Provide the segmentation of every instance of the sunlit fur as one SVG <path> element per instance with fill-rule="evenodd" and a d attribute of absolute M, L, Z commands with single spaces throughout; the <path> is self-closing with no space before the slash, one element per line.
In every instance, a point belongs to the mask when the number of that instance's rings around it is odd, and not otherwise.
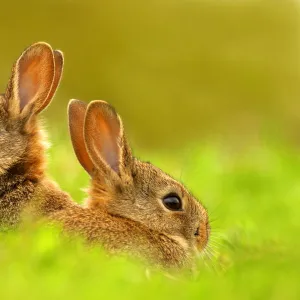
<path fill-rule="evenodd" d="M 167 267 L 179 267 L 186 266 L 190 263 L 196 252 L 203 251 L 209 238 L 209 231 L 208 216 L 204 207 L 188 192 L 184 186 L 156 167 L 149 163 L 142 162 L 132 156 L 130 148 L 123 133 L 123 128 L 121 120 L 114 112 L 113 108 L 108 104 L 102 101 L 92 101 L 87 110 L 86 115 L 90 113 L 92 118 L 99 115 L 114 117 L 116 122 L 120 123 L 120 135 L 116 140 L 120 151 L 118 174 L 102 159 L 100 146 L 98 157 L 93 157 L 97 152 L 90 152 L 79 143 L 73 141 L 83 140 L 83 131 L 87 132 L 84 138 L 86 144 L 96 144 L 91 140 L 96 137 L 91 135 L 97 134 L 96 128 L 87 131 L 83 129 L 85 117 L 77 112 L 85 113 L 84 103 L 76 100 L 70 103 L 69 118 L 76 117 L 75 121 L 71 120 L 70 124 L 76 124 L 76 128 L 71 129 L 71 135 L 75 151 L 84 168 L 91 173 L 91 186 L 89 190 L 89 197 L 86 204 L 87 208 L 72 207 L 54 213 L 53 218 L 63 223 L 66 230 L 73 232 L 81 232 L 89 241 L 99 242 L 108 250 L 114 252 L 122 252 L 126 251 L 148 259 L 152 262 Z M 163 197 L 171 192 L 176 193 L 181 197 L 183 204 L 183 211 L 170 211 L 162 203 Z M 106 109 L 111 111 L 102 114 L 94 113 L 98 109 Z M 91 163 L 95 163 L 92 172 L 90 168 Z M 198 236 L 194 235 L 198 229 Z M 77 126 L 81 122 L 82 126 Z"/>
<path fill-rule="evenodd" d="M 92 102 L 86 114 L 83 109 L 83 120 L 89 113 L 92 121 L 94 112 L 101 106 L 105 116 L 111 118 L 112 123 L 119 124 L 119 136 L 113 137 L 117 144 L 113 147 L 119 151 L 118 175 L 101 156 L 94 156 L 100 149 L 94 152 L 86 151 L 86 146 L 79 148 L 88 155 L 84 161 L 90 163 L 86 168 L 92 177 L 88 200 L 85 206 L 81 206 L 72 201 L 68 195 L 60 190 L 56 184 L 45 177 L 45 145 L 42 131 L 37 120 L 38 114 L 50 103 L 59 82 L 55 76 L 60 76 L 63 62 L 61 53 L 53 51 L 50 46 L 44 43 L 38 43 L 25 50 L 13 68 L 12 75 L 6 93 L 0 97 L 0 227 L 9 228 L 16 226 L 20 221 L 23 211 L 29 211 L 32 215 L 63 226 L 64 232 L 84 236 L 87 241 L 101 245 L 110 253 L 130 253 L 146 260 L 152 264 L 167 267 L 181 267 L 189 265 L 196 253 L 206 248 L 209 232 L 208 217 L 205 209 L 181 184 L 151 164 L 142 162 L 133 157 L 125 137 L 121 120 L 107 103 Z M 181 197 L 184 211 L 178 212 L 168 210 L 162 203 L 162 197 L 171 192 L 175 192 Z M 20 79 L 26 83 L 27 77 L 42 78 L 34 83 L 40 85 L 29 90 L 33 85 L 25 84 L 26 90 L 20 91 Z M 83 145 L 91 145 L 91 136 L 98 128 L 92 126 L 85 137 Z M 18 64 L 24 63 L 32 67 L 32 74 Z M 83 136 L 83 123 L 75 129 Z M 35 68 L 38 63 L 42 63 L 41 70 Z M 35 75 L 42 70 L 46 74 Z"/>
<path fill-rule="evenodd" d="M 0 228 L 7 228 L 15 227 L 19 222 L 23 210 L 30 205 L 36 205 L 34 195 L 41 186 L 46 186 L 45 190 L 51 199 L 53 194 L 58 199 L 65 199 L 69 197 L 57 188 L 54 183 L 48 182 L 45 176 L 45 154 L 46 142 L 44 134 L 39 124 L 37 117 L 38 112 L 44 109 L 51 100 L 59 83 L 62 71 L 63 61 L 61 52 L 54 52 L 48 44 L 42 43 L 37 43 L 26 49 L 14 65 L 10 79 L 5 94 L 0 96 Z M 32 83 L 37 78 L 39 79 L 35 87 Z"/>

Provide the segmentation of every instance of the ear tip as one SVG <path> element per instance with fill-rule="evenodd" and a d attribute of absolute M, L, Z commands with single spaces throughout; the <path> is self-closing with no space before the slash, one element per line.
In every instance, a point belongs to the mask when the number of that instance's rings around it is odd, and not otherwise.
<path fill-rule="evenodd" d="M 94 124 L 98 122 L 103 122 L 111 125 L 112 124 L 116 124 L 114 125 L 120 128 L 124 127 L 122 125 L 122 121 L 120 117 L 116 111 L 114 107 L 105 101 L 99 100 L 93 100 L 95 101 L 91 101 L 87 107 L 85 117 L 85 128 L 93 128 L 98 125 Z"/>
<path fill-rule="evenodd" d="M 52 48 L 50 44 L 46 42 L 42 41 L 38 41 L 40 42 L 33 43 L 32 46 L 40 46 Z"/>
<path fill-rule="evenodd" d="M 76 99 L 70 99 L 68 105 L 69 109 L 70 107 L 74 107 L 75 105 L 86 106 L 88 105 L 83 101 Z"/>
<path fill-rule="evenodd" d="M 86 110 L 87 104 L 84 102 L 80 100 L 75 99 L 71 99 L 68 104 L 68 111 L 69 119 L 73 117 L 71 116 L 75 114 L 79 111 L 84 111 Z"/>
<path fill-rule="evenodd" d="M 103 100 L 92 100 L 89 104 L 89 106 L 93 106 L 95 107 L 100 106 L 98 107 L 103 106 L 109 106 L 111 105 L 107 102 Z"/>
<path fill-rule="evenodd" d="M 115 114 L 116 114 L 116 110 L 115 109 L 112 105 L 107 102 L 103 100 L 92 100 L 88 105 L 88 110 L 94 110 L 109 111 L 114 113 Z"/>
<path fill-rule="evenodd" d="M 59 50 L 60 49 L 55 49 L 54 52 L 58 54 L 63 56 L 63 51 Z"/>
<path fill-rule="evenodd" d="M 32 59 L 38 58 L 48 59 L 46 60 L 52 61 L 52 68 L 54 69 L 53 51 L 51 46 L 47 43 L 43 42 L 39 42 L 31 45 L 24 50 L 22 54 L 18 59 L 16 63 L 16 65 L 17 65 Z"/>
<path fill-rule="evenodd" d="M 36 43 L 35 43 L 28 47 L 24 52 L 30 51 L 34 51 L 35 53 L 38 52 L 42 52 L 46 51 L 51 52 L 51 55 L 53 51 L 51 45 L 45 42 L 38 42 Z"/>
<path fill-rule="evenodd" d="M 64 55 L 62 51 L 60 50 L 54 50 L 53 52 L 56 59 L 59 59 L 62 64 L 64 63 Z"/>

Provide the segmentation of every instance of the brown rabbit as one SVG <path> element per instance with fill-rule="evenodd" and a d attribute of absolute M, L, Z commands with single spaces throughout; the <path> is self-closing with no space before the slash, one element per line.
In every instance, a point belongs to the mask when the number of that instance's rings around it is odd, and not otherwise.
<path fill-rule="evenodd" d="M 207 212 L 201 204 L 187 191 L 183 185 L 149 163 L 142 162 L 132 156 L 131 150 L 124 135 L 122 121 L 113 108 L 107 103 L 103 101 L 93 101 L 89 105 L 77 100 L 72 100 L 69 105 L 69 125 L 71 137 L 76 155 L 81 164 L 91 177 L 91 185 L 86 208 L 73 206 L 50 214 L 52 219 L 61 223 L 66 231 L 83 234 L 89 241 L 102 244 L 110 252 L 129 252 L 148 259 L 152 262 L 167 267 L 181 267 L 186 265 L 192 258 L 195 251 L 201 251 L 206 246 L 209 236 L 209 225 Z"/>
<path fill-rule="evenodd" d="M 208 218 L 205 210 L 186 190 L 183 186 L 150 164 L 141 162 L 134 158 L 124 136 L 122 122 L 111 106 L 104 102 L 98 101 L 92 102 L 87 109 L 85 103 L 74 101 L 69 105 L 69 115 L 71 135 L 75 151 L 79 160 L 92 178 L 89 200 L 86 207 L 77 205 L 51 181 L 45 175 L 44 140 L 36 117 L 50 102 L 60 81 L 63 65 L 63 57 L 61 52 L 52 50 L 50 46 L 44 43 L 37 43 L 26 49 L 14 66 L 11 78 L 6 92 L 0 99 L 0 227 L 10 227 L 19 224 L 22 211 L 28 208 L 36 215 L 63 225 L 65 231 L 82 235 L 89 241 L 99 243 L 111 252 L 129 252 L 148 259 L 152 262 L 168 267 L 178 267 L 186 265 L 197 248 L 201 251 L 207 243 L 209 232 Z"/>
<path fill-rule="evenodd" d="M 36 43 L 25 50 L 15 64 L 12 70 L 12 74 L 5 94 L 0 95 L 0 229 L 13 227 L 19 223 L 22 210 L 28 205 L 33 203 L 34 195 L 44 193 L 44 203 L 39 208 L 49 211 L 69 199 L 68 195 L 60 191 L 55 184 L 47 180 L 44 173 L 45 165 L 45 146 L 44 137 L 37 120 L 38 114 L 47 107 L 51 101 L 60 82 L 63 66 L 63 56 L 60 51 L 54 50 L 47 43 Z"/>

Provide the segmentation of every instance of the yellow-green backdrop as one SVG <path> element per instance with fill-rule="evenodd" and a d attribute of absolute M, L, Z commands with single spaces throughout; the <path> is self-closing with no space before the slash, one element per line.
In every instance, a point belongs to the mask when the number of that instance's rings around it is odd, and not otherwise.
<path fill-rule="evenodd" d="M 296 139 L 299 127 L 300 91 L 299 7 L 298 1 L 274 1 L 154 0 L 150 1 L 92 0 L 49 0 L 3 1 L 1 5 L 0 32 L 1 37 L 0 58 L 0 89 L 4 89 L 13 62 L 24 48 L 36 41 L 45 41 L 65 52 L 65 72 L 57 97 L 46 115 L 54 118 L 48 125 L 66 133 L 66 107 L 69 99 L 78 98 L 87 101 L 98 99 L 106 100 L 113 104 L 121 115 L 132 140 L 140 146 L 166 148 L 179 147 L 195 140 L 205 139 L 207 135 L 220 137 L 224 140 L 256 141 L 261 133 L 278 134 Z"/>

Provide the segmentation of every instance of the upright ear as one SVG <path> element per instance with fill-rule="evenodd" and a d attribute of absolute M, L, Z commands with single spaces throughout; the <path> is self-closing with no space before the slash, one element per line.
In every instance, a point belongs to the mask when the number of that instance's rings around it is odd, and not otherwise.
<path fill-rule="evenodd" d="M 6 93 L 6 97 L 8 104 L 9 111 L 18 114 L 29 107 L 33 107 L 34 112 L 38 112 L 46 107 L 45 103 L 50 95 L 51 97 L 52 87 L 55 76 L 55 61 L 52 49 L 47 43 L 36 43 L 26 49 L 17 61 L 13 69 L 11 78 Z M 58 62 L 61 58 L 59 53 L 57 60 Z"/>
<path fill-rule="evenodd" d="M 94 166 L 87 152 L 84 140 L 84 121 L 87 105 L 87 104 L 81 101 L 77 100 L 71 100 L 69 103 L 68 109 L 69 129 L 72 143 L 74 151 L 80 163 L 87 172 L 91 175 L 94 168 Z"/>
<path fill-rule="evenodd" d="M 84 136 L 86 147 L 91 159 L 98 170 L 105 171 L 113 171 L 114 174 L 120 175 L 123 165 L 123 149 L 124 141 L 122 121 L 115 111 L 114 108 L 104 101 L 97 100 L 91 102 L 88 106 L 85 119 L 84 130 Z"/>
<path fill-rule="evenodd" d="M 51 89 L 47 97 L 47 98 L 42 105 L 37 111 L 36 113 L 38 113 L 46 108 L 50 103 L 53 98 L 61 80 L 62 75 L 63 71 L 64 61 L 63 53 L 59 50 L 54 50 L 53 54 L 54 54 L 55 71 L 54 76 L 54 77 Z"/>

